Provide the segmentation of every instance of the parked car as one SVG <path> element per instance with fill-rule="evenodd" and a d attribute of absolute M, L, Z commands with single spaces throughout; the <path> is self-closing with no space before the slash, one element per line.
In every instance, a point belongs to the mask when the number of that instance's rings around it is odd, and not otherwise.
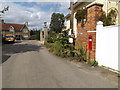
<path fill-rule="evenodd" d="M 8 42 L 14 42 L 15 40 L 14 36 L 10 35 L 12 36 L 5 36 L 5 41 Z"/>

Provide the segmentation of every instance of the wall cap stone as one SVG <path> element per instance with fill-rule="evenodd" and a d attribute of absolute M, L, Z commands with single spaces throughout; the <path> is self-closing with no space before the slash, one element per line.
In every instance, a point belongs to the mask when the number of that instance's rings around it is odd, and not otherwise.
<path fill-rule="evenodd" d="M 103 22 L 102 21 L 98 21 L 97 24 L 98 25 L 103 25 Z"/>
<path fill-rule="evenodd" d="M 95 6 L 99 6 L 103 7 L 103 4 L 97 3 L 95 3 L 87 7 L 87 9 L 91 7 L 97 5 Z"/>

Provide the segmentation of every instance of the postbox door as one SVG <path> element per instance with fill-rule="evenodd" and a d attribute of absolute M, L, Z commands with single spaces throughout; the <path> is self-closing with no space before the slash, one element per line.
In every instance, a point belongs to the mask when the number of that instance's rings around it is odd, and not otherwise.
<path fill-rule="evenodd" d="M 91 50 L 92 50 L 92 36 L 90 34 L 88 37 L 88 49 Z"/>

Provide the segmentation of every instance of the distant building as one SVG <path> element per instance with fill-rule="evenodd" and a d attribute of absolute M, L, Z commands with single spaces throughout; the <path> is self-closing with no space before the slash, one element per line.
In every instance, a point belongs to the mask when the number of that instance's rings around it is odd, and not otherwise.
<path fill-rule="evenodd" d="M 29 39 L 30 37 L 30 29 L 28 27 L 28 22 L 25 22 L 25 24 L 21 24 L 11 23 L 5 23 L 4 20 L 0 20 L 1 25 L 0 30 L 2 30 L 2 37 L 4 37 L 9 34 L 11 34 L 17 39 Z"/>

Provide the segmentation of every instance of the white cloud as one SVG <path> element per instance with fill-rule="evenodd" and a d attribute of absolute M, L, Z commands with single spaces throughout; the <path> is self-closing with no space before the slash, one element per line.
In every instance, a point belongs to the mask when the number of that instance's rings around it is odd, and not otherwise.
<path fill-rule="evenodd" d="M 68 10 L 68 9 L 70 6 L 70 4 L 66 2 L 63 2 L 59 4 L 61 5 L 59 9 L 62 11 L 64 11 Z"/>
<path fill-rule="evenodd" d="M 71 0 L 2 0 L 2 2 L 69 2 Z"/>
<path fill-rule="evenodd" d="M 63 13 L 66 15 L 66 11 L 68 15 L 69 11 L 68 7 L 69 8 L 70 7 L 70 3 L 68 2 L 57 2 L 58 1 L 56 0 L 56 2 L 49 2 L 50 3 L 42 2 L 37 2 L 38 5 L 43 6 L 45 5 L 46 6 L 51 4 L 55 7 L 51 7 L 49 10 L 50 12 Z"/>
<path fill-rule="evenodd" d="M 2 6 L 3 7 L 7 6 L 8 4 L 9 8 L 10 6 L 9 11 L 6 11 L 3 16 L 5 20 L 6 24 L 7 22 L 12 23 L 20 23 L 22 24 L 26 22 L 27 20 L 29 23 L 30 28 L 34 28 L 35 27 L 39 28 L 43 27 L 43 24 L 46 20 L 46 22 L 50 22 L 50 17 L 51 13 L 45 12 L 39 9 L 39 7 L 33 6 L 34 7 L 21 6 L 20 4 L 12 3 L 14 2 L 10 2 L 8 3 L 3 3 Z"/>
<path fill-rule="evenodd" d="M 29 26 L 31 29 L 36 27 L 40 29 L 41 28 L 44 26 L 44 22 L 47 22 L 48 24 L 50 23 L 51 15 L 55 10 L 56 8 L 52 8 L 52 7 L 46 11 L 40 10 L 42 9 L 38 6 L 43 5 L 43 6 L 51 3 L 43 3 L 37 2 L 38 5 L 30 7 L 26 6 L 27 5 L 23 6 L 23 5 L 12 2 L 6 2 L 2 3 L 2 8 L 7 7 L 5 6 L 9 6 L 9 11 L 6 11 L 3 16 L 5 20 L 6 23 L 18 23 L 22 24 L 26 22 L 27 20 L 29 24 Z M 61 11 L 62 12 L 64 12 L 67 8 L 68 10 L 69 4 L 70 3 L 66 3 L 62 2 L 64 3 L 60 3 L 59 4 L 60 4 L 58 8 L 57 9 Z M 58 1 L 57 3 L 56 1 L 56 3 L 54 1 L 54 4 L 58 4 Z M 30 2 L 26 3 L 28 4 L 32 3 Z"/>

